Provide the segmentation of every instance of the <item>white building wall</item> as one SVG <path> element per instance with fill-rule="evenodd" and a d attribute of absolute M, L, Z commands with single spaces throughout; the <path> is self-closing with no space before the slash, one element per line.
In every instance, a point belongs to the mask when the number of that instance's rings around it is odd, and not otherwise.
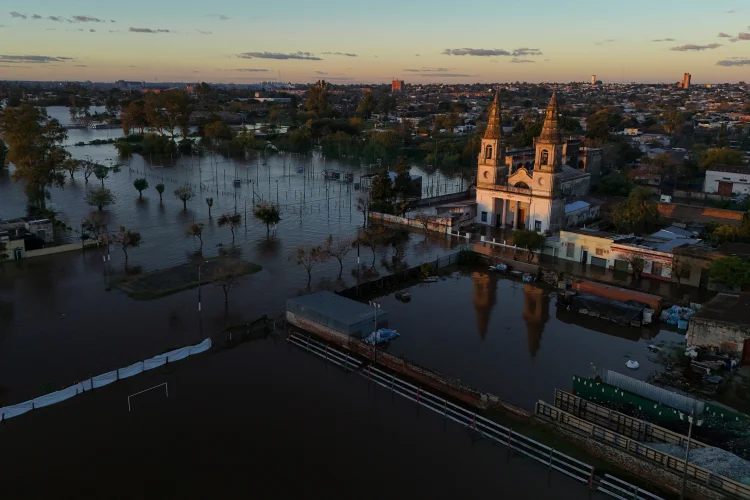
<path fill-rule="evenodd" d="M 719 182 L 729 182 L 733 183 L 732 190 L 733 194 L 750 194 L 750 172 L 746 174 L 712 171 L 707 169 L 704 185 L 704 192 L 709 193 L 717 193 L 719 188 Z"/>

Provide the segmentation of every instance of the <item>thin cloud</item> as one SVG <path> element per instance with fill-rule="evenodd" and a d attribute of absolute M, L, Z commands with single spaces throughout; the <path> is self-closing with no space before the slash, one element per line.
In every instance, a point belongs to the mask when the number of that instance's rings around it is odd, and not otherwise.
<path fill-rule="evenodd" d="M 674 51 L 695 51 L 712 50 L 721 47 L 723 44 L 713 43 L 706 45 L 699 45 L 689 44 L 673 47 L 669 50 Z"/>
<path fill-rule="evenodd" d="M 750 33 L 739 33 L 737 37 L 737 39 L 741 40 L 746 41 L 750 40 Z"/>
<path fill-rule="evenodd" d="M 322 75 L 328 75 L 328 73 L 323 71 L 315 71 L 315 74 Z"/>
<path fill-rule="evenodd" d="M 206 35 L 213 35 L 213 32 L 211 31 L 205 31 L 197 29 L 196 30 L 199 34 Z"/>
<path fill-rule="evenodd" d="M 10 14 L 11 18 L 27 19 L 28 17 L 27 15 L 14 11 L 10 12 Z"/>
<path fill-rule="evenodd" d="M 116 21 L 114 20 L 110 20 L 110 23 L 116 23 Z"/>
<path fill-rule="evenodd" d="M 89 66 L 85 65 L 82 65 L 83 64 L 79 65 L 74 65 L 74 67 L 82 68 L 86 68 Z"/>
<path fill-rule="evenodd" d="M 661 39 L 655 39 L 651 41 L 656 43 L 663 42 L 672 42 L 676 41 L 675 39 L 671 38 L 665 38 Z"/>
<path fill-rule="evenodd" d="M 322 54 L 327 55 L 336 55 L 350 57 L 358 57 L 358 55 L 353 53 L 333 52 L 322 52 Z"/>
<path fill-rule="evenodd" d="M 33 67 L 29 66 L 25 66 L 6 64 L 0 64 L 0 67 L 5 68 L 25 69 L 30 69 Z"/>
<path fill-rule="evenodd" d="M 477 75 L 468 74 L 450 73 L 423 73 L 420 75 L 424 76 L 433 77 L 456 78 L 468 77 L 479 76 Z"/>
<path fill-rule="evenodd" d="M 420 57 L 420 54 L 415 54 L 416 57 Z"/>
<path fill-rule="evenodd" d="M 535 63 L 535 61 L 527 59 L 514 58 L 509 62 L 519 64 L 531 63 Z"/>
<path fill-rule="evenodd" d="M 100 23 L 107 22 L 105 21 L 94 17 L 83 15 L 75 15 L 72 17 L 73 21 L 81 23 L 86 23 L 91 22 Z"/>
<path fill-rule="evenodd" d="M 717 36 L 717 37 L 722 38 L 732 38 L 732 36 L 726 33 L 722 32 L 720 32 Z"/>
<path fill-rule="evenodd" d="M 404 72 L 425 73 L 425 72 L 430 73 L 432 73 L 447 72 L 451 70 L 451 68 L 423 68 L 419 69 L 403 69 Z"/>
<path fill-rule="evenodd" d="M 137 33 L 146 33 L 150 34 L 163 33 L 170 33 L 171 31 L 167 29 L 158 29 L 142 28 L 130 27 L 128 31 L 130 32 Z"/>
<path fill-rule="evenodd" d="M 595 42 L 595 45 L 601 46 L 602 45 L 613 43 L 617 41 L 617 39 L 606 39 L 601 41 Z"/>
<path fill-rule="evenodd" d="M 729 58 L 731 59 L 721 60 L 715 64 L 719 66 L 730 67 L 738 67 L 750 65 L 750 58 Z"/>
<path fill-rule="evenodd" d="M 33 14 L 32 16 L 31 14 L 31 19 L 36 20 L 42 19 L 43 16 L 37 14 Z"/>
<path fill-rule="evenodd" d="M 219 15 L 218 18 L 219 20 L 224 21 L 230 20 L 231 18 L 225 15 Z"/>
<path fill-rule="evenodd" d="M 511 53 L 502 49 L 485 49 L 463 48 L 456 49 L 445 49 L 442 53 L 443 55 L 464 56 L 490 57 L 491 56 L 510 56 Z"/>
<path fill-rule="evenodd" d="M 234 71 L 245 72 L 266 72 L 270 71 L 268 69 L 258 68 L 239 68 L 241 69 L 237 69 Z"/>
<path fill-rule="evenodd" d="M 524 56 L 540 56 L 544 54 L 538 49 L 532 48 L 519 48 L 512 51 L 512 55 L 517 57 Z"/>
<path fill-rule="evenodd" d="M 65 19 L 59 16 L 48 16 L 47 19 L 56 22 L 64 22 L 65 20 Z"/>
<path fill-rule="evenodd" d="M 27 63 L 42 64 L 66 62 L 72 60 L 72 58 L 66 57 L 58 57 L 34 55 L 0 55 L 0 63 L 8 63 L 12 64 L 21 63 Z"/>
<path fill-rule="evenodd" d="M 318 61 L 322 59 L 308 52 L 299 51 L 295 53 L 260 52 L 249 52 L 238 54 L 236 56 L 240 58 L 251 59 L 255 58 L 264 59 L 268 59 L 287 60 L 291 59 L 300 60 L 314 60 Z"/>
<path fill-rule="evenodd" d="M 735 9 L 730 9 L 732 10 L 727 10 L 726 13 L 731 14 L 733 14 L 739 12 Z"/>

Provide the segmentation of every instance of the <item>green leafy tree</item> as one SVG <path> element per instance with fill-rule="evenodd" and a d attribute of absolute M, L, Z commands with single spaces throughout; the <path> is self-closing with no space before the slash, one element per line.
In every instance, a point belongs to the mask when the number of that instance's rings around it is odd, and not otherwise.
<path fill-rule="evenodd" d="M 662 116 L 664 128 L 666 132 L 670 134 L 674 134 L 679 131 L 684 123 L 685 119 L 684 114 L 680 111 L 676 109 L 669 109 L 664 112 Z"/>
<path fill-rule="evenodd" d="M 102 189 L 104 187 L 104 180 L 109 177 L 110 170 L 107 166 L 99 164 L 94 166 L 94 174 L 96 178 L 100 180 Z"/>
<path fill-rule="evenodd" d="M 360 102 L 356 113 L 358 117 L 364 120 L 369 120 L 375 108 L 374 98 L 373 97 L 372 92 L 365 92 Z"/>
<path fill-rule="evenodd" d="M 370 209 L 374 211 L 386 213 L 391 213 L 393 209 L 393 184 L 387 171 L 380 171 L 372 180 L 370 196 L 371 198 Z"/>
<path fill-rule="evenodd" d="M 308 112 L 320 117 L 328 112 L 328 97 L 329 85 L 324 80 L 320 80 L 314 85 L 309 88 L 307 98 L 305 102 L 305 108 Z"/>
<path fill-rule="evenodd" d="M 633 233 L 638 234 L 650 231 L 655 228 L 658 223 L 659 215 L 657 204 L 649 200 L 649 192 L 641 188 L 635 188 L 630 194 L 627 200 L 613 206 L 609 215 L 610 221 L 615 227 L 616 231 L 627 234 Z"/>
<path fill-rule="evenodd" d="M 597 190 L 598 193 L 616 196 L 627 196 L 634 187 L 633 183 L 625 176 L 618 172 L 614 172 L 601 177 Z"/>
<path fill-rule="evenodd" d="M 62 168 L 69 173 L 71 180 L 75 179 L 74 178 L 74 174 L 81 169 L 82 165 L 82 161 L 69 158 L 62 163 Z M 1 150 L 1 145 L 0 148 Z"/>
<path fill-rule="evenodd" d="M 161 183 L 160 183 L 155 186 L 160 198 L 160 204 L 164 203 L 163 202 L 163 193 L 165 190 L 165 185 Z"/>
<path fill-rule="evenodd" d="M 743 286 L 750 285 L 750 263 L 736 256 L 732 256 L 712 261 L 709 267 L 709 275 L 711 279 L 730 287 Z"/>
<path fill-rule="evenodd" d="M 137 178 L 133 183 L 134 186 L 136 190 L 138 190 L 139 194 L 139 198 L 142 199 L 142 194 L 143 190 L 147 189 L 149 186 L 148 182 L 146 178 Z"/>
<path fill-rule="evenodd" d="M 743 161 L 743 154 L 739 151 L 727 148 L 712 148 L 704 152 L 699 159 L 699 167 L 702 169 L 706 169 L 714 165 L 726 165 L 735 166 L 742 165 Z"/>
<path fill-rule="evenodd" d="M 183 202 L 183 207 L 184 211 L 187 211 L 187 202 L 194 197 L 194 193 L 192 188 L 188 186 L 181 186 L 174 190 L 174 194 L 179 200 Z"/>
<path fill-rule="evenodd" d="M 270 226 L 277 224 L 281 221 L 280 214 L 278 207 L 271 203 L 264 201 L 256 205 L 253 212 L 254 217 L 266 225 L 267 229 L 267 238 L 270 237 Z"/>
<path fill-rule="evenodd" d="M 524 248 L 528 250 L 528 260 L 531 261 L 534 257 L 534 251 L 541 249 L 545 242 L 545 238 L 542 234 L 529 230 L 517 230 L 512 233 L 512 240 L 515 246 Z"/>
<path fill-rule="evenodd" d="M 392 190 L 396 195 L 400 195 L 402 200 L 405 200 L 417 194 L 411 178 L 410 171 L 406 158 L 402 157 L 399 157 L 395 169 L 396 177 L 394 181 Z"/>
<path fill-rule="evenodd" d="M 639 280 L 641 279 L 645 264 L 645 262 L 643 258 L 637 255 L 629 255 L 626 259 L 629 264 L 630 268 L 633 272 L 635 280 Z"/>
<path fill-rule="evenodd" d="M 93 217 L 83 219 L 82 224 L 82 231 L 83 235 L 86 235 L 93 239 L 97 242 L 97 246 L 99 246 L 100 240 L 102 235 L 106 230 L 105 226 L 103 225 Z"/>
<path fill-rule="evenodd" d="M 103 187 L 99 187 L 87 191 L 86 196 L 86 201 L 88 205 L 97 207 L 99 211 L 102 211 L 104 207 L 115 203 L 115 195 L 108 189 Z"/>
<path fill-rule="evenodd" d="M 5 165 L 11 163 L 15 166 L 12 178 L 16 181 L 24 181 L 24 190 L 33 206 L 43 210 L 50 195 L 49 187 L 64 185 L 65 176 L 61 168 L 70 155 L 62 145 L 67 136 L 67 132 L 57 120 L 50 118 L 43 109 L 29 104 L 23 104 L 17 107 L 8 106 L 0 111 L 0 132 L 10 148 L 4 156 Z"/>
<path fill-rule="evenodd" d="M 235 238 L 235 229 L 240 226 L 242 222 L 242 218 L 241 214 L 234 214 L 226 213 L 228 214 L 223 214 L 219 217 L 217 222 L 219 227 L 229 226 L 232 236 L 232 241 L 234 244 Z"/>

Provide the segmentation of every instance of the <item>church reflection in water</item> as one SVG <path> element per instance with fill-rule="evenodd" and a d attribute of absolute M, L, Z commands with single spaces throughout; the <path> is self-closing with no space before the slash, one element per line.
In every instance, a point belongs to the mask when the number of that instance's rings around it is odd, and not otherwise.
<path fill-rule="evenodd" d="M 549 296 L 541 289 L 525 283 L 523 287 L 523 309 L 521 315 L 526 325 L 529 352 L 532 358 L 536 356 L 541 344 L 541 338 L 546 324 L 549 319 Z M 474 272 L 472 276 L 473 284 L 473 298 L 478 332 L 481 339 L 485 339 L 488 334 L 493 310 L 497 303 L 497 292 L 499 275 L 483 272 Z M 515 318 L 508 318 L 508 322 L 499 322 L 499 324 L 512 325 L 516 322 Z M 496 332 L 500 333 L 497 327 Z"/>

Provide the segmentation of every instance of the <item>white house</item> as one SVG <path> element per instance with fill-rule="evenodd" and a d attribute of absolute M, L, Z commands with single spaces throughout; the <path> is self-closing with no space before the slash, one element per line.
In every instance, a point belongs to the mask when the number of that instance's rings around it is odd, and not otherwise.
<path fill-rule="evenodd" d="M 707 169 L 704 184 L 704 193 L 716 193 L 723 196 L 731 196 L 734 194 L 750 194 L 750 167 L 742 166 L 715 165 Z"/>

